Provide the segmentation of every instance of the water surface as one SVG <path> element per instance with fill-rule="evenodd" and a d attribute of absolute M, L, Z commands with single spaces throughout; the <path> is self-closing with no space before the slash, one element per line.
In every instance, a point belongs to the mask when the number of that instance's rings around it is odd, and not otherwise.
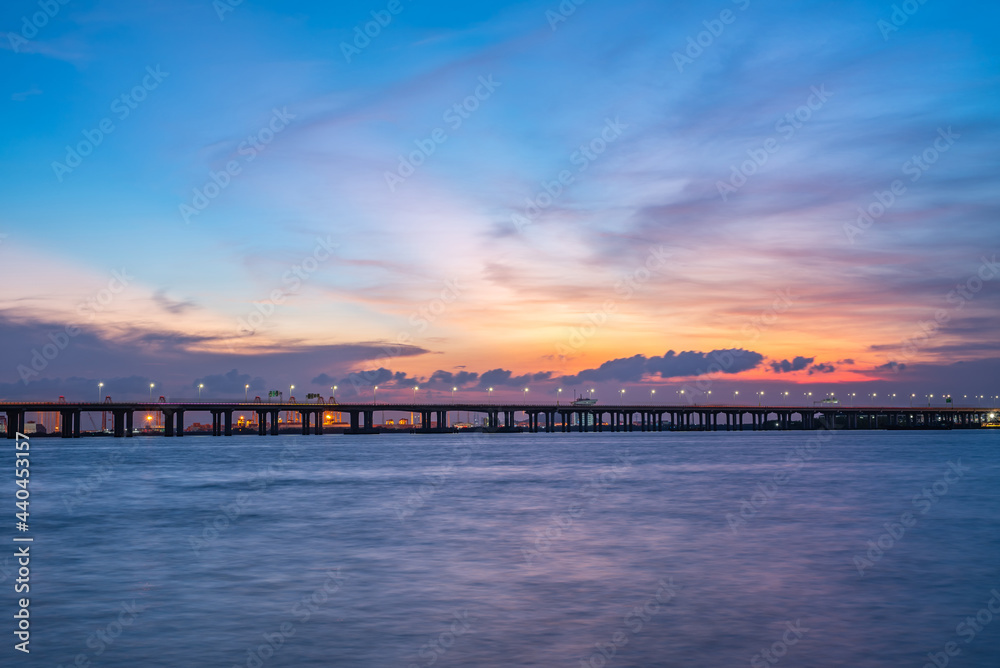
<path fill-rule="evenodd" d="M 975 627 L 958 625 L 986 608 L 1000 584 L 1000 430 L 993 432 L 838 432 L 820 443 L 814 433 L 742 433 L 426 435 L 43 439 L 32 440 L 32 655 L 13 652 L 9 632 L 1 655 L 5 665 L 180 666 L 739 666 L 923 666 L 954 641 L 949 666 L 994 668 L 1000 664 L 1000 624 L 982 614 Z M 3 609 L 14 612 L 12 560 L 3 562 Z"/>

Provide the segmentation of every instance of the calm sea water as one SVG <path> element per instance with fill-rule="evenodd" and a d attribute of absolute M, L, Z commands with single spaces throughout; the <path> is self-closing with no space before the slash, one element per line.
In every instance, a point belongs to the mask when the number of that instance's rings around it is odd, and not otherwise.
<path fill-rule="evenodd" d="M 811 433 L 440 435 L 34 440 L 32 450 L 31 656 L 12 651 L 13 559 L 0 558 L 5 625 L 2 665 L 179 666 L 570 666 L 922 666 L 997 667 L 1000 661 L 1000 432 L 840 432 L 819 443 Z M 13 535 L 13 484 L 3 484 L 3 492 Z"/>

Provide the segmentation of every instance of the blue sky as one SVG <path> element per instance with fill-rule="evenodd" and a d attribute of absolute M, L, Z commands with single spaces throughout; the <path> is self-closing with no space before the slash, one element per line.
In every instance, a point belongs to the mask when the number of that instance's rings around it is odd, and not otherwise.
<path fill-rule="evenodd" d="M 752 364 L 727 368 L 712 381 L 726 387 L 825 383 L 830 388 L 999 393 L 988 381 L 997 356 L 998 275 L 957 298 L 955 288 L 987 273 L 998 246 L 998 52 L 993 4 L 911 3 L 894 15 L 893 3 L 631 2 L 543 3 L 322 3 L 102 2 L 9 2 L 0 13 L 3 127 L 0 159 L 3 363 L 0 395 L 72 394 L 111 378 L 133 391 L 153 378 L 179 397 L 209 376 L 220 392 L 254 378 L 264 386 L 316 387 L 357 374 L 403 388 L 462 372 L 550 389 L 585 376 L 615 389 L 690 385 L 705 372 L 653 362 L 668 353 L 747 350 Z M 42 367 L 32 356 L 68 325 L 83 332 Z M 793 295 L 785 309 L 754 325 L 784 290 Z M 880 194 L 888 210 L 859 228 L 857 209 L 877 211 Z M 87 149 L 101 141 L 69 172 L 66 147 Z M 212 179 L 225 185 L 187 216 Z M 116 270 L 130 277 L 121 291 L 107 291 Z M 797 358 L 813 360 L 799 369 L 780 364 Z M 109 303 L 82 312 L 103 292 Z M 354 43 L 365 24 L 375 37 Z"/>

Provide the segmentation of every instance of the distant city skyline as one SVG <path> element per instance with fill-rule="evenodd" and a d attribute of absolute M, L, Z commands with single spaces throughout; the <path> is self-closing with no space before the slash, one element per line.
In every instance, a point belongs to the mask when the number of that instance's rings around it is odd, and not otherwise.
<path fill-rule="evenodd" d="M 150 389 L 177 397 L 231 397 L 277 389 L 370 399 L 372 386 L 402 401 L 415 385 L 440 397 L 459 392 L 543 400 L 591 389 L 608 403 L 622 390 L 640 400 L 681 401 L 680 390 L 731 399 L 756 392 L 870 396 L 1000 396 L 999 143 L 997 7 L 861 1 L 793 6 L 744 0 L 697 6 L 642 2 L 613 5 L 567 2 L 412 3 L 401 0 L 366 5 L 188 0 L 160 6 L 97 0 L 66 3 L 15 2 L 0 11 L 0 65 L 4 73 L 0 230 L 0 399 L 143 399 Z"/>

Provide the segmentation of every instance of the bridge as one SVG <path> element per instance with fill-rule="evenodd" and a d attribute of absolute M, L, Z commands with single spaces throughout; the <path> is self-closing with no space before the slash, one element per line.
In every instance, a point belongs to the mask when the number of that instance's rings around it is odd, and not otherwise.
<path fill-rule="evenodd" d="M 62 438 L 80 438 L 82 413 L 110 413 L 114 437 L 133 437 L 135 413 L 160 414 L 165 437 L 184 436 L 185 413 L 199 412 L 212 414 L 212 435 L 233 435 L 233 415 L 238 413 L 255 415 L 258 435 L 278 435 L 280 412 L 295 412 L 301 417 L 301 434 L 323 434 L 323 414 L 331 411 L 350 415 L 350 422 L 345 434 L 379 433 L 374 418 L 376 412 L 420 415 L 420 426 L 412 425 L 410 431 L 426 433 L 456 430 L 449 426 L 449 413 L 459 412 L 482 414 L 486 431 L 569 432 L 719 430 L 812 430 L 822 428 L 853 429 L 930 429 L 977 428 L 991 421 L 997 409 L 946 407 L 888 407 L 700 405 L 574 405 L 514 403 L 339 403 L 171 402 L 162 399 L 158 402 L 0 402 L 0 413 L 6 414 L 7 438 L 12 439 L 25 428 L 25 416 L 29 413 L 59 413 Z M 515 420 L 516 413 L 523 413 L 522 426 Z"/>

